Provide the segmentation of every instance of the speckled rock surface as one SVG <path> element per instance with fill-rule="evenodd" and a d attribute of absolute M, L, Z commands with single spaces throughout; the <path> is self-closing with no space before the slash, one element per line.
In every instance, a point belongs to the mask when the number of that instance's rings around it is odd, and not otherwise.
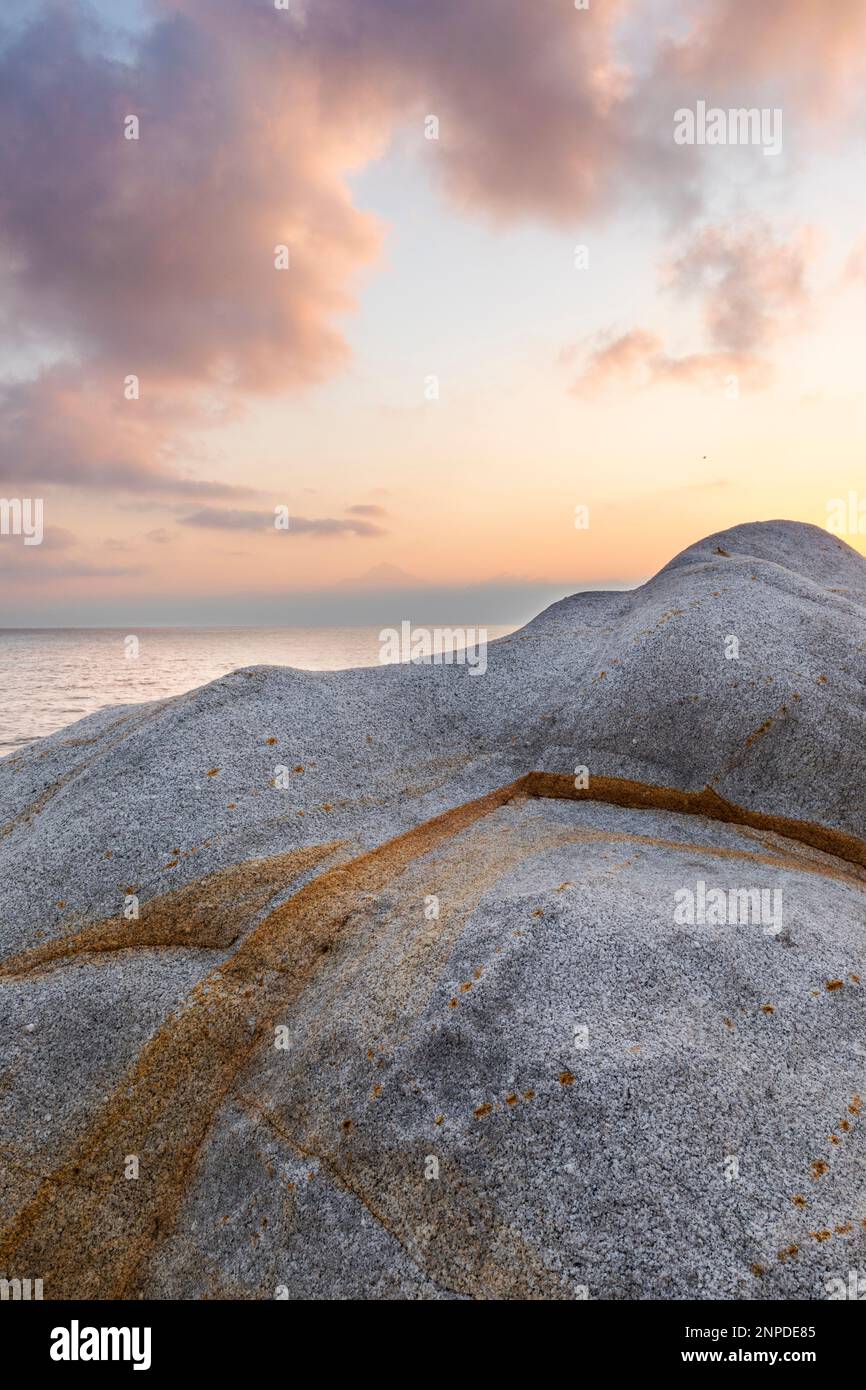
<path fill-rule="evenodd" d="M 588 774 L 698 792 L 707 785 L 741 808 L 866 838 L 866 561 L 817 528 L 780 522 L 738 527 L 691 546 L 639 591 L 574 595 L 488 649 L 486 673 L 424 664 L 324 674 L 254 667 L 172 700 L 102 712 L 0 762 L 0 1221 L 0 1273 L 44 1278 L 45 1296 L 482 1298 L 825 1297 L 826 1280 L 866 1263 L 866 1011 L 866 861 L 767 830 L 670 811 L 527 795 L 525 773 Z M 780 892 L 780 920 L 683 924 L 674 916 L 678 892 L 705 887 Z"/>

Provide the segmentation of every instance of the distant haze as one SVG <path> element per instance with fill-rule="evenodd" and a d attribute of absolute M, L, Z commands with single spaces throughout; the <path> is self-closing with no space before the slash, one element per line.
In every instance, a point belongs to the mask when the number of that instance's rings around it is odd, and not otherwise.
<path fill-rule="evenodd" d="M 84 600 L 73 597 L 54 597 L 20 603 L 8 590 L 0 598 L 0 627 L 127 627 L 144 626 L 357 627 L 394 625 L 405 619 L 424 624 L 457 625 L 483 624 L 521 626 L 550 604 L 585 586 L 573 586 L 507 582 L 449 587 L 382 588 L 347 585 L 332 591 L 277 594 L 215 594 L 190 597 L 179 595 L 135 596 L 130 599 L 103 597 Z M 630 587 L 614 582 L 592 588 Z"/>

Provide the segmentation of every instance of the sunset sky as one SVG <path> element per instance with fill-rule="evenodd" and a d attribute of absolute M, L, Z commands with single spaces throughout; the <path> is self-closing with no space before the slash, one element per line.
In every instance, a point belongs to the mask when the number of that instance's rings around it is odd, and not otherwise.
<path fill-rule="evenodd" d="M 38 547 L 0 536 L 0 625 L 378 621 L 382 590 L 395 590 L 409 617 L 517 623 L 553 596 L 589 586 L 639 583 L 698 537 L 738 522 L 783 517 L 826 525 L 830 500 L 866 490 L 863 326 L 866 308 L 866 0 L 589 0 L 376 0 L 139 0 L 4 0 L 0 38 L 0 496 L 44 499 L 45 541 Z M 784 147 L 675 144 L 674 112 L 697 104 L 781 110 Z M 273 527 L 277 506 L 289 507 L 289 531 Z M 275 246 L 289 247 L 289 269 L 275 268 Z M 575 528 L 575 507 L 589 507 L 589 528 Z M 124 138 L 127 116 L 138 116 L 139 139 Z M 123 394 L 130 374 L 141 382 L 138 401 Z M 844 536 L 866 553 L 866 534 Z"/>

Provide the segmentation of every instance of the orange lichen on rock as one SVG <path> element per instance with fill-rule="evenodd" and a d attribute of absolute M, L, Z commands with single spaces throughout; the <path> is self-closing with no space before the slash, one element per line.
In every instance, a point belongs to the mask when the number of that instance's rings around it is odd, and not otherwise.
<path fill-rule="evenodd" d="M 546 795 L 548 774 L 533 774 L 478 800 L 444 814 L 354 860 L 326 870 L 249 931 L 232 956 L 198 984 L 178 1011 L 145 1044 L 136 1063 L 119 1080 L 113 1094 L 21 1208 L 0 1240 L 0 1268 L 30 1267 L 45 1271 L 56 1297 L 116 1297 L 136 1294 L 154 1244 L 169 1232 L 188 1190 L 203 1146 L 241 1068 L 272 1039 L 271 1023 L 299 1000 L 320 971 L 330 971 L 331 952 L 360 929 L 359 903 L 369 894 L 379 894 L 416 860 L 519 794 Z M 829 855 L 861 843 L 823 828 L 744 812 L 713 792 L 682 792 L 614 779 L 594 779 L 593 793 L 602 781 L 614 804 L 673 809 L 785 835 L 792 826 L 803 832 L 792 836 Z M 387 1220 L 399 1235 L 413 1229 L 405 1216 L 407 1169 L 394 1172 L 397 1196 L 391 1205 L 380 1153 L 365 1159 L 362 1143 L 341 1140 L 339 1110 L 309 1156 L 328 1175 L 364 1201 L 364 1162 L 375 1163 L 379 1191 L 386 1191 Z M 493 1274 L 508 1288 L 520 1288 L 524 1266 L 511 1259 L 515 1235 L 491 1219 L 470 1251 L 478 1260 L 480 1287 L 494 1289 Z M 434 1242 L 422 1252 L 435 1278 L 448 1271 L 447 1287 L 475 1294 L 472 1278 L 438 1252 Z M 117 1153 L 147 1152 L 148 1168 L 143 1184 L 117 1184 Z M 140 945 L 141 924 L 123 927 L 125 947 Z M 83 1268 L 76 1256 L 83 1248 L 105 1253 Z M 473 1112 L 478 1120 L 500 1109 L 500 1103 L 485 1102 Z M 560 1085 L 573 1085 L 575 1076 L 569 1070 L 559 1074 Z M 499 1240 L 510 1257 L 489 1254 Z M 518 1103 L 514 1091 L 504 1099 L 507 1106 Z M 328 1145 L 341 1149 L 342 1160 L 328 1152 Z M 307 1133 L 294 1137 L 313 1147 Z M 275 1131 L 284 1117 L 270 1116 Z M 479 1134 L 493 1137 L 497 1126 Z"/>
<path fill-rule="evenodd" d="M 88 926 L 74 934 L 52 940 L 0 962 L 0 977 L 19 977 L 47 969 L 67 959 L 99 953 L 172 947 L 217 948 L 230 946 L 278 892 L 286 890 L 297 877 L 335 854 L 344 842 L 306 847 L 265 859 L 247 861 L 219 871 L 141 904 L 139 920 L 129 921 L 119 915 Z"/>
<path fill-rule="evenodd" d="M 196 985 L 180 1008 L 144 1045 L 134 1065 L 119 1079 L 116 1089 L 0 1235 L 0 1268 L 37 1267 L 57 1298 L 107 1298 L 128 1296 L 139 1288 L 139 1274 L 159 1236 L 169 1231 L 188 1187 L 201 1147 L 234 1081 L 257 1047 L 270 1044 L 272 1019 L 283 1016 L 329 958 L 323 952 L 353 930 L 358 899 L 379 891 L 415 860 L 512 798 L 515 783 L 435 818 L 356 859 L 325 870 L 252 929 L 229 958 Z M 117 1154 L 148 1153 L 145 1174 L 139 1183 L 117 1183 Z M 81 1266 L 81 1249 L 100 1250 L 100 1258 Z M 254 1005 L 242 996 L 252 987 Z"/>
<path fill-rule="evenodd" d="M 593 776 L 586 788 L 575 788 L 573 776 L 534 771 L 522 779 L 521 791 L 529 796 L 576 800 L 593 800 L 635 809 L 656 809 L 706 817 L 710 819 L 776 833 L 790 840 L 799 841 L 825 853 L 866 868 L 866 842 L 849 833 L 815 823 L 750 810 L 728 800 L 710 786 L 696 792 L 614 777 Z"/>

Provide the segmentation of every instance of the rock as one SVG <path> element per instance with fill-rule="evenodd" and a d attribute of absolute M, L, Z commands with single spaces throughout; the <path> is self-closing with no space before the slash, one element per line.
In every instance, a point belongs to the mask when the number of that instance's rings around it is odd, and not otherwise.
<path fill-rule="evenodd" d="M 826 1281 L 865 1260 L 863 1061 L 866 560 L 816 527 L 776 522 L 734 527 L 688 548 L 638 591 L 569 597 L 489 649 L 483 677 L 460 665 L 413 665 L 330 673 L 254 667 L 173 699 L 101 712 L 0 762 L 0 1026 L 4 1045 L 0 1265 L 8 1276 L 40 1274 L 49 1297 L 689 1298 L 824 1298 Z M 725 903 L 716 914 L 675 915 L 682 901 Z"/>

